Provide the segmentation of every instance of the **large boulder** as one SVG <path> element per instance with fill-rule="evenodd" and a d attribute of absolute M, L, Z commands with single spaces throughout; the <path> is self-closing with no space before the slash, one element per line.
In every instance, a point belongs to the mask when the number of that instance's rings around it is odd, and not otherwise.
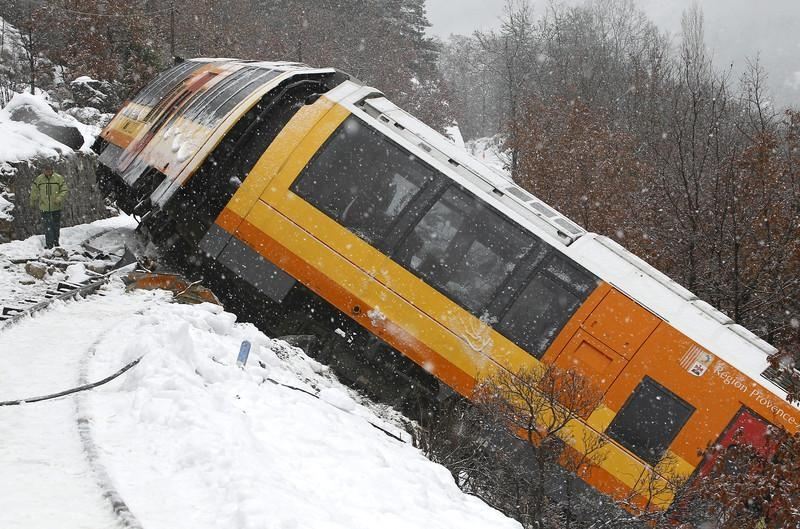
<path fill-rule="evenodd" d="M 92 107 L 98 109 L 100 113 L 111 113 L 116 112 L 121 102 L 116 94 L 116 90 L 113 84 L 107 81 L 101 81 L 93 79 L 87 76 L 83 76 L 76 79 L 70 83 L 70 89 L 72 93 L 75 106 L 80 107 Z"/>
<path fill-rule="evenodd" d="M 33 96 L 29 94 L 15 94 L 0 113 L 0 120 L 9 120 L 31 125 L 43 134 L 76 151 L 83 147 L 84 141 L 83 135 L 78 127 L 78 121 L 69 116 L 61 116 L 47 104 L 46 100 L 40 96 Z"/>
<path fill-rule="evenodd" d="M 37 130 L 64 145 L 74 150 L 78 150 L 84 145 L 84 137 L 79 129 L 57 113 L 44 102 L 41 98 L 33 97 L 28 94 L 16 94 L 3 110 L 11 120 L 26 123 L 34 126 Z"/>
<path fill-rule="evenodd" d="M 64 111 L 64 113 L 69 115 L 81 122 L 90 125 L 103 129 L 110 122 L 114 115 L 113 113 L 104 113 L 94 107 L 73 107 Z"/>

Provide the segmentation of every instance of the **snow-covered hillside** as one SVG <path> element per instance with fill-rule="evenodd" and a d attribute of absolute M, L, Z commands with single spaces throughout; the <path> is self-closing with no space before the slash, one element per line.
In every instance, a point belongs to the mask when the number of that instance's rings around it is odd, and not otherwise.
<path fill-rule="evenodd" d="M 185 306 L 171 303 L 168 295 L 159 291 L 126 293 L 121 281 L 115 280 L 98 295 L 59 305 L 0 332 L 0 401 L 46 394 L 103 378 L 141 356 L 141 362 L 121 377 L 91 392 L 50 401 L 0 408 L 0 528 L 112 527 L 116 520 L 109 499 L 122 500 L 131 514 L 129 527 L 156 528 L 397 528 L 508 528 L 520 526 L 457 488 L 447 470 L 427 460 L 412 446 L 392 412 L 365 401 L 336 381 L 326 368 L 284 342 L 270 338 L 214 305 Z M 18 254 L 38 247 L 31 240 L 0 246 L 0 255 Z M 243 339 L 254 344 L 245 368 L 236 367 L 236 357 Z M 0 289 L 11 288 L 7 280 Z"/>

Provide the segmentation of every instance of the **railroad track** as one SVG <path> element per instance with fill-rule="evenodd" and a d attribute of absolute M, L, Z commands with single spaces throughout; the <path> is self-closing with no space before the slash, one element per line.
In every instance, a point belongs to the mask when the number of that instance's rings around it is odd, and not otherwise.
<path fill-rule="evenodd" d="M 0 329 L 13 324 L 26 316 L 42 310 L 57 300 L 66 300 L 93 293 L 109 280 L 110 276 L 118 270 L 114 270 L 110 273 L 88 279 L 80 283 L 73 283 L 61 280 L 54 288 L 49 288 L 40 298 L 31 298 L 13 302 L 9 305 L 0 307 Z"/>
<path fill-rule="evenodd" d="M 11 301 L 7 301 L 0 305 L 0 329 L 7 327 L 27 316 L 46 308 L 55 301 L 73 299 L 79 296 L 86 296 L 94 293 L 103 285 L 108 282 L 112 275 L 121 271 L 121 265 L 127 264 L 126 255 L 108 254 L 90 245 L 95 240 L 109 231 L 105 230 L 89 238 L 80 244 L 94 259 L 107 259 L 111 257 L 117 257 L 117 262 L 111 266 L 111 270 L 104 274 L 87 271 L 91 276 L 80 282 L 60 281 L 54 285 L 50 285 L 43 294 L 36 294 L 26 298 Z M 64 267 L 74 262 L 68 261 L 61 261 L 39 257 L 27 259 L 11 260 L 15 264 L 22 264 L 31 261 L 39 261 L 46 264 Z"/>

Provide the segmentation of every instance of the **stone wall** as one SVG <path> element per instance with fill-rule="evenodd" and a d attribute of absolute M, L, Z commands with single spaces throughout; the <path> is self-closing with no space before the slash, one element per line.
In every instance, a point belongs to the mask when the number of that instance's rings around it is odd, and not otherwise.
<path fill-rule="evenodd" d="M 64 176 L 69 190 L 68 198 L 62 209 L 62 227 L 66 227 L 89 222 L 110 216 L 112 212 L 106 208 L 104 199 L 97 186 L 95 176 L 97 161 L 95 156 L 82 153 L 74 153 L 60 158 L 53 163 L 54 171 Z M 10 165 L 16 170 L 7 183 L 11 191 L 15 194 L 12 227 L 14 238 L 22 239 L 32 235 L 42 233 L 40 215 L 36 207 L 30 207 L 29 202 L 31 183 L 42 170 L 43 160 L 33 160 Z"/>

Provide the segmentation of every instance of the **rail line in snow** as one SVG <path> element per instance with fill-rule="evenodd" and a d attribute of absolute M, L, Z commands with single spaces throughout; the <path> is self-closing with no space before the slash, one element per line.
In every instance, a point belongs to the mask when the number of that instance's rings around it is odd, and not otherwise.
<path fill-rule="evenodd" d="M 97 274 L 90 272 L 92 276 L 80 282 L 60 281 L 53 287 L 48 288 L 43 294 L 33 296 L 0 304 L 0 329 L 10 326 L 24 318 L 46 308 L 57 300 L 65 301 L 80 296 L 84 297 L 92 294 L 107 282 L 110 277 L 121 270 L 120 265 L 123 261 L 125 255 L 121 255 L 110 271 L 104 274 Z M 93 241 L 112 230 L 103 230 L 81 242 L 81 246 L 96 257 L 110 255 L 90 245 Z M 17 264 L 38 259 L 11 260 Z M 51 261 L 43 260 L 46 264 L 51 264 Z"/>
<path fill-rule="evenodd" d="M 111 509 L 122 527 L 126 529 L 144 529 L 140 522 L 130 509 L 115 486 L 107 470 L 101 461 L 97 445 L 94 440 L 91 427 L 92 423 L 86 404 L 87 395 L 81 392 L 75 400 L 77 419 L 77 427 L 82 447 L 96 480 L 97 485 L 103 493 L 103 497 L 109 502 Z M 88 381 L 89 361 L 94 355 L 97 348 L 107 335 L 110 329 L 102 333 L 87 350 L 80 363 L 79 380 L 80 385 L 86 385 Z"/>
<path fill-rule="evenodd" d="M 110 275 L 116 271 L 78 283 L 63 281 L 59 282 L 55 288 L 48 289 L 43 296 L 36 298 L 28 298 L 21 301 L 16 301 L 9 305 L 0 307 L 0 329 L 7 327 L 30 315 L 47 307 L 55 301 L 72 299 L 78 296 L 85 296 L 93 293 L 108 281 Z"/>

